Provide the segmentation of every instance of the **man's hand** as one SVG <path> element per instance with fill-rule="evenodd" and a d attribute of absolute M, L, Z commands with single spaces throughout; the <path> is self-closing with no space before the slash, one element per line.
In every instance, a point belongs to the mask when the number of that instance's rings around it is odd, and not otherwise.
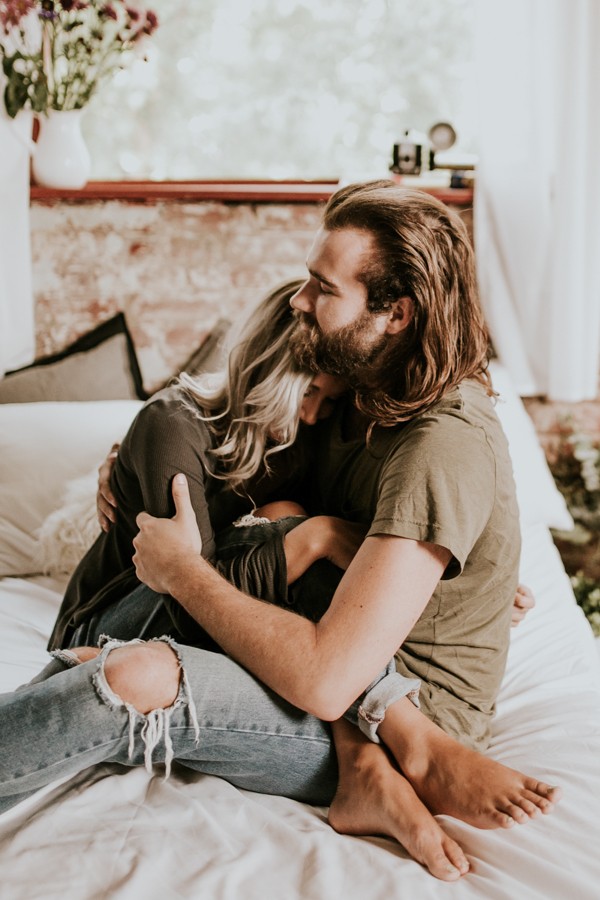
<path fill-rule="evenodd" d="M 191 504 L 187 479 L 182 473 L 173 478 L 172 491 L 176 512 L 172 519 L 156 518 L 143 511 L 137 517 L 136 522 L 140 530 L 133 542 L 135 552 L 133 560 L 138 578 L 152 589 L 160 593 L 174 594 L 173 587 L 190 569 L 202 552 L 202 542 L 194 511 Z"/>
<path fill-rule="evenodd" d="M 116 520 L 116 513 L 117 503 L 110 486 L 110 479 L 113 467 L 118 454 L 119 444 L 114 444 L 109 453 L 98 469 L 98 488 L 96 498 L 97 517 L 101 528 L 104 532 L 108 532 Z"/>
<path fill-rule="evenodd" d="M 531 590 L 526 586 L 519 584 L 517 588 L 512 610 L 511 625 L 513 628 L 522 621 L 530 610 L 534 608 L 535 604 L 535 599 Z"/>

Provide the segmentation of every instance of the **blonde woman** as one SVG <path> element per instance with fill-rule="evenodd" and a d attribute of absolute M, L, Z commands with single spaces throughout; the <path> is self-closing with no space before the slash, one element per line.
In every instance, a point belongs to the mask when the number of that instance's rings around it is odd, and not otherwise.
<path fill-rule="evenodd" d="M 100 630 L 120 637 L 147 636 L 170 631 L 188 642 L 214 646 L 192 619 L 166 597 L 150 607 L 120 602 L 139 584 L 132 566 L 132 541 L 137 531 L 136 515 L 145 508 L 160 516 L 173 515 L 170 484 L 174 475 L 182 470 L 188 477 L 197 522 L 203 541 L 203 556 L 217 564 L 219 571 L 251 595 L 285 602 L 289 580 L 283 546 L 283 536 L 293 522 L 282 522 L 258 544 L 259 531 L 254 531 L 241 553 L 228 553 L 226 562 L 217 561 L 215 534 L 268 500 L 293 499 L 311 457 L 310 425 L 328 414 L 346 386 L 340 379 L 302 369 L 290 355 L 289 339 L 295 323 L 289 301 L 299 285 L 295 281 L 272 292 L 259 304 L 237 334 L 223 371 L 196 377 L 183 374 L 177 382 L 154 395 L 135 418 L 117 454 L 111 479 L 113 500 L 118 504 L 118 516 L 104 508 L 115 524 L 102 532 L 80 563 L 69 582 L 49 644 L 49 650 L 87 642 Z M 335 547 L 347 547 L 340 535 L 354 535 L 357 527 L 329 517 L 320 517 L 299 527 L 294 536 L 295 558 L 302 557 L 306 568 L 321 555 L 335 556 Z M 289 573 L 297 578 L 297 565 Z"/>

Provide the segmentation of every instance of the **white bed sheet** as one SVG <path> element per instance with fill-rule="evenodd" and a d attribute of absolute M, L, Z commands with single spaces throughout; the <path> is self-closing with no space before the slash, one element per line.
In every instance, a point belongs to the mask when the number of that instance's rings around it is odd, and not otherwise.
<path fill-rule="evenodd" d="M 587 623 L 575 604 L 562 564 L 545 526 L 533 526 L 525 533 L 521 577 L 536 592 L 537 607 L 513 634 L 507 670 L 499 701 L 490 756 L 563 787 L 564 797 L 554 814 L 505 831 L 480 831 L 447 817 L 444 825 L 468 853 L 473 870 L 457 884 L 437 882 L 389 839 L 340 836 L 327 826 L 325 810 L 285 799 L 243 792 L 214 777 L 193 775 L 177 770 L 168 783 L 139 769 L 127 770 L 109 766 L 95 768 L 66 783 L 55 785 L 0 818 L 0 897 L 9 900 L 91 900 L 95 898 L 215 898 L 233 900 L 276 898 L 287 900 L 430 898 L 509 900 L 596 900 L 600 895 L 600 668 L 596 646 Z M 47 660 L 44 647 L 60 598 L 60 586 L 48 578 L 0 580 L 0 690 L 10 690 L 36 673 Z"/>

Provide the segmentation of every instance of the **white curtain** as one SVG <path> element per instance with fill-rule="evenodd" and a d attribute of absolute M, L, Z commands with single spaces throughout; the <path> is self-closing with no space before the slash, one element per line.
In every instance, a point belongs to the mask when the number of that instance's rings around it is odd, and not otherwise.
<path fill-rule="evenodd" d="M 31 138 L 32 118 L 31 113 L 20 113 L 14 121 L 7 117 L 0 97 L 0 376 L 7 370 L 32 361 L 34 354 L 34 317 L 32 287 L 29 218 L 29 143 Z"/>
<path fill-rule="evenodd" d="M 480 158 L 475 199 L 475 236 L 481 296 L 496 352 L 507 367 L 522 394 L 544 393 L 551 399 L 575 401 L 597 397 L 600 372 L 600 1 L 592 0 L 477 0 L 476 54 L 479 101 Z"/>

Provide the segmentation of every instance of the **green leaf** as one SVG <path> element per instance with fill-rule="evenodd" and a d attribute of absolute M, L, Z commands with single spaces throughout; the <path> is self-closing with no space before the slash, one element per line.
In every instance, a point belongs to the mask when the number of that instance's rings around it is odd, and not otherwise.
<path fill-rule="evenodd" d="M 27 83 L 21 75 L 18 79 L 14 78 L 7 84 L 4 96 L 5 104 L 8 115 L 12 118 L 16 116 L 18 112 L 26 106 L 28 101 L 28 94 Z"/>

